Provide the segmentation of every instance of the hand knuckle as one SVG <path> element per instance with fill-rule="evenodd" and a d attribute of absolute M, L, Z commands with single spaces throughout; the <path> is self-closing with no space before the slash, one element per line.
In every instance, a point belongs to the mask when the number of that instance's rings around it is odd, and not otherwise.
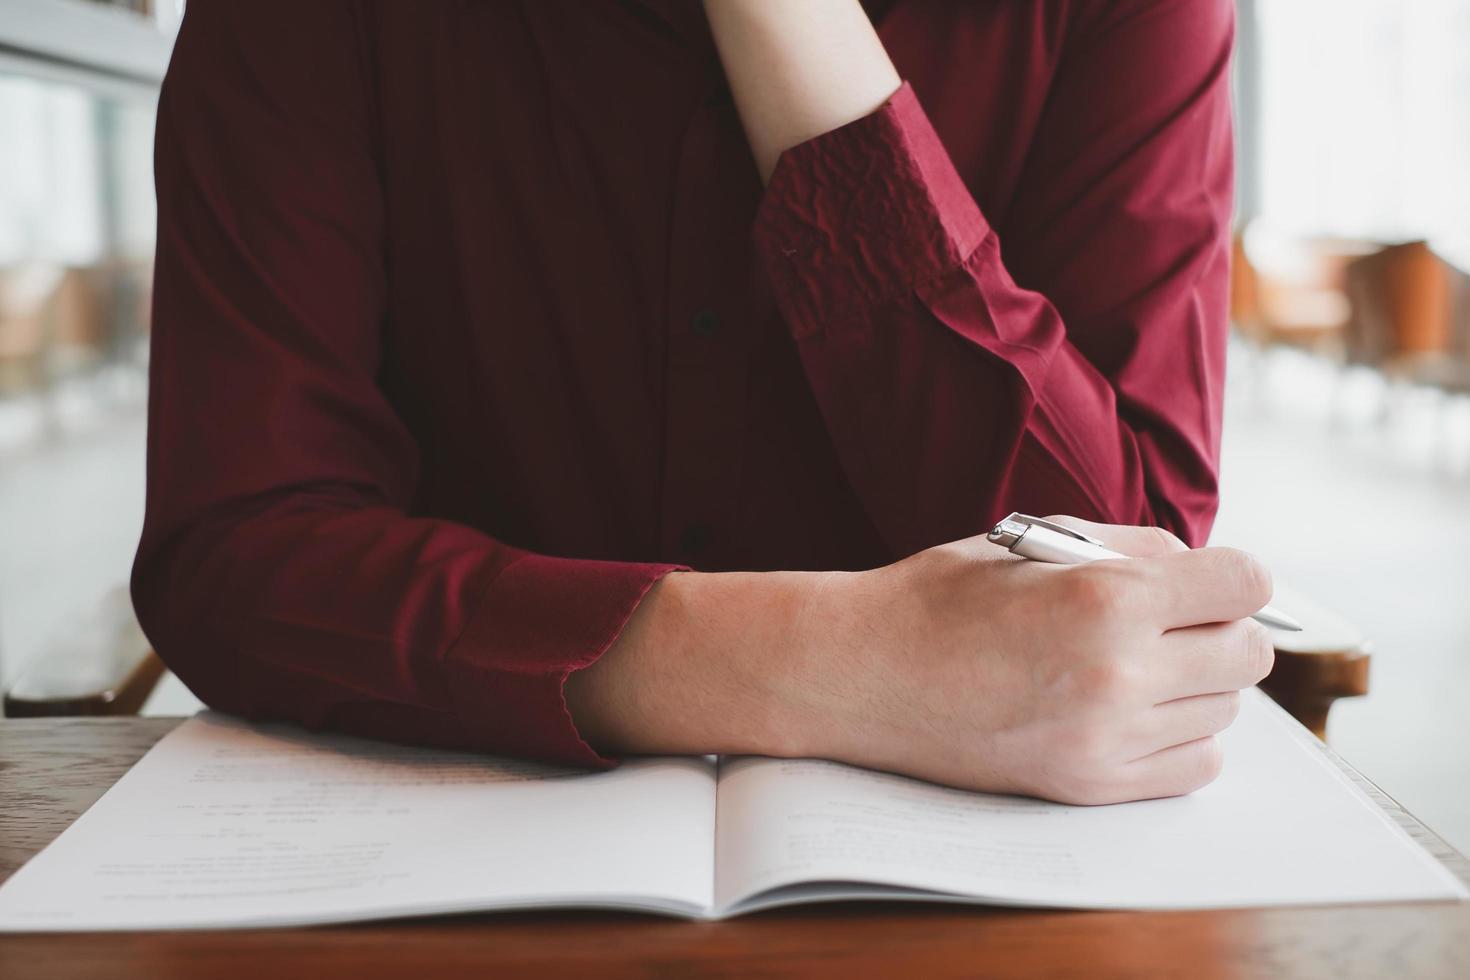
<path fill-rule="evenodd" d="M 1222 698 L 1219 721 L 1220 723 L 1218 731 L 1222 731 L 1230 727 L 1239 716 L 1241 708 L 1241 697 L 1238 691 L 1225 693 Z"/>
<path fill-rule="evenodd" d="M 1205 727 L 1209 734 L 1218 734 L 1229 728 L 1238 716 L 1240 708 L 1240 696 L 1238 691 L 1231 691 L 1212 697 L 1208 708 Z"/>
<path fill-rule="evenodd" d="M 1128 587 L 1126 576 L 1113 569 L 1102 567 L 1079 567 L 1072 570 L 1070 585 L 1071 593 L 1069 607 L 1082 616 L 1095 621 L 1112 622 L 1127 616 L 1129 602 Z"/>
<path fill-rule="evenodd" d="M 1190 764 L 1187 768 L 1186 780 L 1193 783 L 1193 788 L 1197 789 L 1214 781 L 1222 772 L 1224 764 L 1224 756 L 1223 749 L 1218 737 L 1212 736 L 1198 741 Z"/>
<path fill-rule="evenodd" d="M 1235 579 L 1235 583 L 1242 597 L 1259 608 L 1269 602 L 1273 591 L 1271 572 L 1261 560 L 1246 552 L 1228 548 L 1223 550 Z"/>
<path fill-rule="evenodd" d="M 1125 700 L 1137 681 L 1134 670 L 1128 663 L 1117 657 L 1101 657 L 1080 666 L 1077 673 L 1077 686 L 1085 702 L 1105 702 L 1110 703 Z"/>
<path fill-rule="evenodd" d="M 1275 654 L 1274 641 L 1269 630 L 1253 620 L 1244 620 L 1242 626 L 1245 636 L 1246 658 L 1249 672 L 1253 679 L 1252 683 L 1258 682 L 1270 674 L 1274 666 Z"/>

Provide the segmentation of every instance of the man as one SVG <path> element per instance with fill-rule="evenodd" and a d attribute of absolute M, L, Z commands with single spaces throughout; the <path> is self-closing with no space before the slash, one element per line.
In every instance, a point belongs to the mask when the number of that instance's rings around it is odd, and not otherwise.
<path fill-rule="evenodd" d="M 134 573 L 134 602 L 159 652 L 206 702 L 227 710 L 377 736 L 600 765 L 617 752 L 717 752 L 823 756 L 971 787 L 1091 803 L 1184 793 L 1212 779 L 1239 691 L 1270 669 L 1270 642 L 1243 618 L 1268 600 L 1268 575 L 1251 559 L 1146 527 L 1085 526 L 1137 560 L 1061 569 L 1016 561 L 974 537 L 1011 508 L 1170 528 L 1201 543 L 1215 510 L 1231 161 L 1227 73 L 1232 26 L 1229 0 L 892 2 L 681 0 L 254 3 L 194 0 L 160 102 L 157 159 L 159 222 L 147 521 Z"/>

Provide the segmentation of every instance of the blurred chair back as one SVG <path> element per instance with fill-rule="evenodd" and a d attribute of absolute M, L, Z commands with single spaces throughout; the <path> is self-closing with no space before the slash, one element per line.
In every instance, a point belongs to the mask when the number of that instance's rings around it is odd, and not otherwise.
<path fill-rule="evenodd" d="M 1470 274 L 1443 262 L 1446 285 L 1447 300 L 1446 351 L 1421 357 L 1412 365 L 1409 375 L 1413 380 L 1455 395 L 1470 395 Z"/>
<path fill-rule="evenodd" d="M 1391 369 L 1398 364 L 1448 352 L 1451 347 L 1451 281 L 1448 267 L 1430 250 L 1426 242 L 1416 241 L 1389 246 L 1349 264 L 1346 271 L 1346 285 L 1352 311 L 1343 337 L 1347 362 Z"/>
<path fill-rule="evenodd" d="M 1470 274 L 1464 270 L 1446 263 L 1449 281 L 1450 307 L 1449 345 L 1452 352 L 1461 360 L 1470 361 Z"/>
<path fill-rule="evenodd" d="M 3 714 L 7 717 L 137 714 L 166 671 L 136 621 L 127 587 L 120 585 L 107 593 L 95 608 L 66 625 L 46 646 L 27 663 L 3 698 Z"/>
<path fill-rule="evenodd" d="M 1350 306 L 1342 286 L 1342 268 L 1352 258 L 1362 254 L 1366 244 L 1355 240 L 1285 238 L 1266 229 L 1264 265 L 1247 245 L 1245 233 L 1237 232 L 1232 241 L 1232 273 L 1230 287 L 1231 320 L 1240 334 L 1258 348 L 1289 347 L 1326 355 L 1338 349 Z M 1255 235 L 1255 224 L 1248 234 Z"/>
<path fill-rule="evenodd" d="M 1259 333 L 1260 323 L 1259 277 L 1245 249 L 1243 230 L 1237 230 L 1233 236 L 1230 276 L 1230 320 L 1245 336 L 1254 337 Z"/>

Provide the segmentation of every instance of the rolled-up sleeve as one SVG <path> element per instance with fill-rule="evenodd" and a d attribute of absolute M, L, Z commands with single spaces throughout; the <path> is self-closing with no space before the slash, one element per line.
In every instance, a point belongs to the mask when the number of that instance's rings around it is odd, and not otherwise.
<path fill-rule="evenodd" d="M 1223 380 L 1232 170 L 1228 67 L 1234 23 L 1227 0 L 1188 2 L 1125 2 L 1078 33 L 1049 91 L 1046 113 L 1005 221 L 1015 240 L 1005 245 L 972 196 L 911 87 L 904 85 L 878 112 L 786 151 L 776 167 L 755 223 L 755 244 L 848 477 L 891 550 L 900 555 L 979 532 L 1005 511 L 1064 512 L 1106 521 L 1159 524 L 1200 545 L 1215 514 Z M 1011 267 L 1025 270 L 1030 289 L 1018 284 Z"/>
<path fill-rule="evenodd" d="M 568 674 L 595 661 L 611 645 L 647 590 L 673 565 L 576 560 L 529 553 L 463 524 L 411 514 L 420 450 L 378 385 L 386 288 L 383 204 L 364 29 L 351 4 L 197 0 L 189 5 L 160 100 L 156 149 L 159 218 L 150 384 L 147 516 L 131 582 L 139 619 L 162 658 L 208 705 L 254 718 L 281 719 L 391 739 L 508 753 L 589 766 L 610 764 L 581 739 L 561 693 Z"/>

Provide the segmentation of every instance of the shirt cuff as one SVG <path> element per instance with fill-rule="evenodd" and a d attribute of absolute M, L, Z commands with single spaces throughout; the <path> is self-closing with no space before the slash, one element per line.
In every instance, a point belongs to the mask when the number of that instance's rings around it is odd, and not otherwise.
<path fill-rule="evenodd" d="M 445 668 L 456 713 L 479 741 L 499 752 L 589 768 L 609 768 L 617 762 L 596 752 L 581 736 L 566 704 L 563 687 L 570 673 L 595 663 L 614 642 L 648 590 L 667 572 L 683 569 L 677 565 L 594 561 L 527 554 L 501 570 L 446 657 Z"/>
<path fill-rule="evenodd" d="M 882 107 L 865 117 L 786 150 L 779 159 L 757 213 L 754 228 L 755 245 L 783 313 L 798 339 L 821 333 L 833 319 L 860 315 L 913 291 L 913 287 L 958 266 L 989 234 L 989 226 L 953 164 L 907 81 Z"/>

